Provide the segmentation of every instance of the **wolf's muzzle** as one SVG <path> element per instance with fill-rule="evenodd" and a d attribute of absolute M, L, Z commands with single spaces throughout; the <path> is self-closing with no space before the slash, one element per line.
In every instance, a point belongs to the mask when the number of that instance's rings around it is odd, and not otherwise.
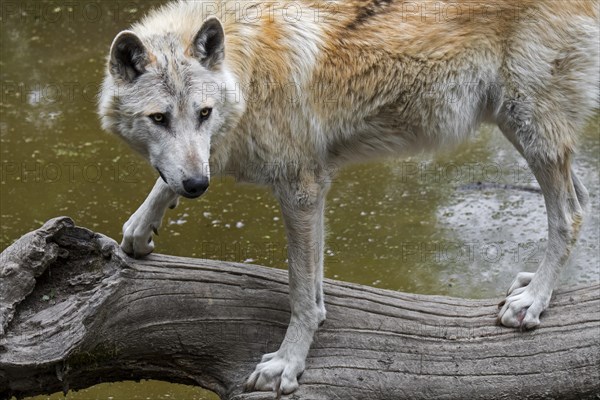
<path fill-rule="evenodd" d="M 168 183 L 168 182 L 161 170 L 158 168 L 155 169 L 158 171 L 158 172 L 160 176 L 167 185 Z"/>
<path fill-rule="evenodd" d="M 193 178 L 187 179 L 182 182 L 185 192 L 184 196 L 190 198 L 195 198 L 201 196 L 208 189 L 209 183 L 209 179 L 206 177 L 201 177 L 199 178 Z"/>

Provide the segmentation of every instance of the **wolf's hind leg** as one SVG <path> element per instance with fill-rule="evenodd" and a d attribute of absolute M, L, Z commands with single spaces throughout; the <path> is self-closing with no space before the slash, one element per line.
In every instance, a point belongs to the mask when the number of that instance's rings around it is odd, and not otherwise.
<path fill-rule="evenodd" d="M 531 328 L 540 324 L 539 316 L 547 308 L 556 281 L 570 254 L 576 243 L 583 217 L 583 212 L 580 202 L 587 202 L 587 192 L 579 180 L 572 172 L 570 158 L 570 153 L 556 159 L 552 159 L 541 155 L 537 156 L 531 152 L 523 152 L 522 148 L 517 147 L 526 158 L 541 188 L 546 204 L 548 227 L 548 237 L 547 248 L 543 259 L 535 274 L 527 273 L 520 273 L 509 289 L 509 293 L 500 310 L 498 318 L 503 325 L 512 327 Z"/>
<path fill-rule="evenodd" d="M 571 170 L 571 174 L 576 195 L 580 205 L 584 212 L 586 212 L 588 208 L 589 204 L 589 194 L 587 190 L 580 180 L 575 174 L 573 170 Z"/>
<path fill-rule="evenodd" d="M 314 280 L 315 282 L 315 299 L 318 311 L 318 321 L 320 326 L 325 322 L 326 316 L 326 310 L 324 302 L 323 280 L 324 270 L 324 255 L 325 234 L 324 223 L 324 209 L 321 209 L 318 213 L 317 218 L 318 218 L 316 226 L 317 232 L 316 231 L 317 238 L 315 242 L 315 247 L 314 251 L 316 264 Z M 323 203 L 320 207 L 324 207 Z"/>

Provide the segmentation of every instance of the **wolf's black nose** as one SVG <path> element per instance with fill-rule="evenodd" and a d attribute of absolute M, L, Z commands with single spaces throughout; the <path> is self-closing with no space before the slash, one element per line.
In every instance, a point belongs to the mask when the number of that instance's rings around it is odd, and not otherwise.
<path fill-rule="evenodd" d="M 193 198 L 198 197 L 204 193 L 207 189 L 209 185 L 209 179 L 206 177 L 199 178 L 193 178 L 187 179 L 183 181 L 183 186 L 187 196 L 185 197 Z"/>

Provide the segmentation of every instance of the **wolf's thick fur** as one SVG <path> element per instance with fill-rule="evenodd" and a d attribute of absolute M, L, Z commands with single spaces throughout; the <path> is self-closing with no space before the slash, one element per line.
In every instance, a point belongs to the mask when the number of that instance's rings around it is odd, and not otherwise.
<path fill-rule="evenodd" d="M 246 384 L 251 389 L 291 392 L 297 387 L 314 332 L 325 317 L 322 288 L 323 216 L 325 197 L 332 174 L 343 164 L 384 155 L 401 155 L 444 147 L 471 136 L 482 122 L 496 123 L 529 164 L 545 195 L 549 231 L 546 255 L 535 274 L 521 273 L 515 280 L 498 316 L 503 325 L 529 328 L 538 325 L 540 313 L 547 307 L 557 277 L 575 243 L 588 199 L 587 191 L 570 169 L 578 132 L 599 101 L 599 31 L 598 0 L 499 0 L 491 4 L 469 1 L 410 2 L 367 0 L 303 1 L 293 3 L 192 1 L 174 3 L 157 10 L 114 40 L 100 101 L 103 128 L 116 132 L 148 159 L 161 175 L 147 199 L 124 225 L 123 249 L 140 256 L 153 251 L 152 233 L 160 226 L 166 207 L 176 205 L 178 196 L 196 197 L 205 191 L 209 175 L 230 174 L 243 181 L 269 185 L 280 202 L 288 235 L 291 314 L 291 327 L 278 351 L 264 356 Z"/>

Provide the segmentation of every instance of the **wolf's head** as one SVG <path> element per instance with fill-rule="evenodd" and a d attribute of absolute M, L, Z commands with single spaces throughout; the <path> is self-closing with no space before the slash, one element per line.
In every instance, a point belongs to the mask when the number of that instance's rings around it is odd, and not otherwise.
<path fill-rule="evenodd" d="M 225 40 L 223 27 L 217 18 L 207 18 L 193 38 L 182 38 L 173 33 L 142 38 L 132 31 L 124 31 L 118 34 L 112 43 L 107 71 L 100 96 L 99 110 L 103 128 L 116 133 L 147 159 L 173 191 L 185 197 L 193 198 L 202 195 L 208 187 L 210 178 L 209 163 L 211 139 L 227 130 L 236 111 L 236 107 L 228 96 L 231 91 L 232 78 L 224 66 Z"/>

